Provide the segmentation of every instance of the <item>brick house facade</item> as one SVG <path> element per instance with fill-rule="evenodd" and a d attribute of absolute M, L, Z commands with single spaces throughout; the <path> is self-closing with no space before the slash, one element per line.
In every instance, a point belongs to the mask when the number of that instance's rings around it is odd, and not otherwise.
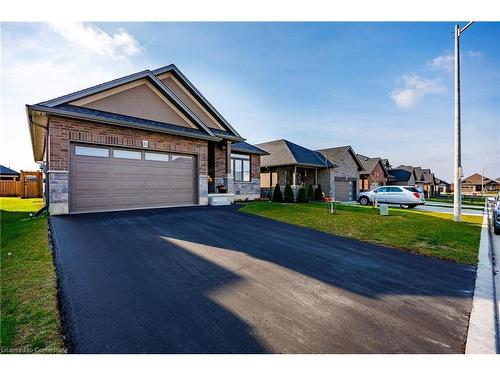
<path fill-rule="evenodd" d="M 128 152 L 140 151 L 142 156 L 140 163 L 146 168 L 150 168 L 145 155 L 153 151 L 164 154 L 171 161 L 173 154 L 188 155 L 195 165 L 192 182 L 184 182 L 189 189 L 193 189 L 195 197 L 192 204 L 206 205 L 209 201 L 209 180 L 214 179 L 220 184 L 225 186 L 232 199 L 253 199 L 259 197 L 260 150 L 246 143 L 179 71 L 174 65 L 152 72 L 146 71 L 101 85 L 99 90 L 92 88 L 28 107 L 31 134 L 35 160 L 45 163 L 46 181 L 46 199 L 51 214 L 71 213 L 72 201 L 75 197 L 71 187 L 81 183 L 75 176 L 70 158 L 75 157 L 72 151 L 77 145 L 115 150 L 122 149 Z M 156 78 L 165 72 L 176 76 L 185 86 L 177 88 L 198 101 L 197 113 L 203 112 L 205 116 L 212 119 L 209 127 L 184 103 Z M 250 160 L 250 181 L 234 181 L 234 174 L 231 169 L 233 145 L 235 152 Z M 139 88 L 156 99 L 153 101 L 127 94 L 128 86 L 135 90 Z M 162 115 L 179 123 L 160 122 Z M 122 168 L 133 170 L 134 161 L 130 161 Z M 144 107 L 145 117 L 136 117 Z M 171 183 L 165 176 L 162 186 Z M 126 106 L 120 102 L 121 98 L 128 101 Z M 138 204 L 137 208 L 147 208 L 145 204 Z M 110 112 L 114 107 L 118 108 L 116 113 Z M 107 106 L 104 111 L 97 106 Z M 155 207 L 163 204 L 155 201 Z M 193 107 L 194 99 L 188 103 Z M 210 170 L 215 172 L 209 178 Z M 171 205 L 166 201 L 165 206 Z"/>

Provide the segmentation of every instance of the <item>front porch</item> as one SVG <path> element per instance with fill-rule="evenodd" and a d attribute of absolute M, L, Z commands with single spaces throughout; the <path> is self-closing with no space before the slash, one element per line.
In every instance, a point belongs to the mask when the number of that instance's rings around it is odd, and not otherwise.
<path fill-rule="evenodd" d="M 270 198 L 272 195 L 272 191 L 278 183 L 283 191 L 286 185 L 290 185 L 294 193 L 294 197 L 297 198 L 299 188 L 303 185 L 307 188 L 311 184 L 315 189 L 320 181 L 319 175 L 320 171 L 325 168 L 317 168 L 294 165 L 293 166 L 266 167 L 261 169 L 260 179 L 261 183 L 261 197 Z"/>

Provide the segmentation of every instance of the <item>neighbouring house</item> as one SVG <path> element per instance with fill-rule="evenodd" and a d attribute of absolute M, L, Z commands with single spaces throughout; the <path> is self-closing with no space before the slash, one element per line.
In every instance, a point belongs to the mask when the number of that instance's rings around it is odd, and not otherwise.
<path fill-rule="evenodd" d="M 50 214 L 59 214 L 207 204 L 219 192 L 227 192 L 227 199 L 253 198 L 259 196 L 259 176 L 261 151 L 247 143 L 174 64 L 151 71 L 146 70 L 34 105 L 27 105 L 27 109 L 34 159 L 45 164 L 46 180 L 46 197 Z"/>
<path fill-rule="evenodd" d="M 462 193 L 464 194 L 482 192 L 495 192 L 499 190 L 499 183 L 494 180 L 480 174 L 476 173 L 462 180 Z"/>
<path fill-rule="evenodd" d="M 389 170 L 389 185 L 410 186 L 415 186 L 421 189 L 426 197 L 431 197 L 434 193 L 436 184 L 434 175 L 430 169 L 425 169 L 408 165 L 401 165 L 397 167 Z"/>
<path fill-rule="evenodd" d="M 435 191 L 435 187 L 436 183 L 434 174 L 432 173 L 430 169 L 422 169 L 423 177 L 423 190 L 426 196 L 429 197 L 433 195 Z"/>
<path fill-rule="evenodd" d="M 443 194 L 450 193 L 451 191 L 451 184 L 439 178 L 435 177 L 435 185 L 434 192 L 437 194 Z"/>
<path fill-rule="evenodd" d="M 0 165 L 0 180 L 15 181 L 19 180 L 20 173 L 16 171 L 2 165 Z"/>
<path fill-rule="evenodd" d="M 393 167 L 392 166 L 389 161 L 388 159 L 382 158 L 381 161 L 382 163 L 386 169 L 387 170 L 389 170 Z"/>
<path fill-rule="evenodd" d="M 278 183 L 282 189 L 288 184 L 291 185 L 296 197 L 298 189 L 302 183 L 306 188 L 310 185 L 316 186 L 321 183 L 323 192 L 329 192 L 330 180 L 333 176 L 332 164 L 320 153 L 296 144 L 284 139 L 280 139 L 254 145 L 259 149 L 264 150 L 267 154 L 261 156 L 260 171 L 260 178 L 262 197 L 270 197 L 275 186 Z"/>
<path fill-rule="evenodd" d="M 362 191 L 371 190 L 379 186 L 386 185 L 389 177 L 388 172 L 386 168 L 387 163 L 382 159 L 378 157 L 369 157 L 361 154 L 357 154 L 357 159 L 361 162 L 363 166 L 363 170 L 359 174 L 359 190 Z"/>
<path fill-rule="evenodd" d="M 412 168 L 403 168 L 397 167 L 399 168 L 394 168 L 389 170 L 389 176 L 388 185 L 407 186 L 412 186 L 416 185 L 416 181 L 414 172 Z"/>
<path fill-rule="evenodd" d="M 326 157 L 334 166 L 334 185 L 330 192 L 334 193 L 336 200 L 341 201 L 351 201 L 356 200 L 359 193 L 359 173 L 363 170 L 363 166 L 351 146 L 343 146 L 339 147 L 336 147 L 318 150 L 316 150 Z M 323 183 L 321 180 L 320 182 L 323 187 Z"/>

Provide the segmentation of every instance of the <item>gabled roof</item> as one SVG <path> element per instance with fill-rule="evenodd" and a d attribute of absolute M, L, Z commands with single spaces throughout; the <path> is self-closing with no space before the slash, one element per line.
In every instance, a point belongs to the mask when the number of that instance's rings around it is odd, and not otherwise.
<path fill-rule="evenodd" d="M 155 76 L 158 76 L 167 72 L 170 72 L 176 76 L 185 86 L 205 107 L 211 114 L 217 118 L 236 136 L 240 137 L 236 130 L 232 127 L 229 123 L 216 109 L 188 79 L 174 64 L 170 64 L 152 71 Z"/>
<path fill-rule="evenodd" d="M 180 71 L 174 64 L 153 71 L 145 70 L 53 99 L 33 105 L 26 105 L 35 160 L 39 161 L 43 160 L 48 114 L 72 117 L 130 127 L 137 127 L 144 129 L 155 123 L 149 130 L 158 131 L 191 137 L 216 140 L 227 139 L 238 141 L 244 140 L 222 116 Z M 198 128 L 199 132 L 193 132 L 190 128 L 129 116 L 124 116 L 96 110 L 86 112 L 87 108 L 81 109 L 76 109 L 68 103 L 75 101 L 141 79 L 145 79 L 150 83 Z M 226 131 L 218 131 L 211 129 L 175 95 L 173 91 L 155 76 L 170 70 L 178 79 L 206 109 L 212 113 L 226 129 Z"/>
<path fill-rule="evenodd" d="M 408 165 L 401 165 L 396 168 L 395 169 L 399 169 L 407 171 L 413 174 L 416 182 L 423 182 L 425 181 L 423 172 L 421 167 L 415 167 Z M 394 170 L 394 169 L 391 169 L 391 171 Z"/>
<path fill-rule="evenodd" d="M 386 169 L 388 169 L 392 168 L 392 166 L 387 158 L 383 158 L 381 159 L 382 163 Z"/>
<path fill-rule="evenodd" d="M 474 184 L 479 185 L 482 183 L 486 185 L 487 184 L 495 181 L 485 176 L 483 176 L 477 173 L 474 174 L 464 179 L 463 178 L 462 183 Z"/>
<path fill-rule="evenodd" d="M 354 151 L 351 146 L 342 146 L 338 147 L 334 147 L 325 149 L 317 150 L 319 152 L 330 160 L 335 166 L 346 153 L 350 153 L 352 157 L 356 163 L 358 167 L 358 171 L 363 171 L 364 167 Z"/>
<path fill-rule="evenodd" d="M 362 163 L 363 167 L 363 173 L 367 174 L 371 174 L 377 165 L 380 164 L 382 168 L 384 171 L 384 175 L 387 176 L 387 170 L 380 157 L 376 157 L 372 158 L 361 154 L 357 154 L 358 160 Z"/>
<path fill-rule="evenodd" d="M 293 165 L 297 165 L 323 168 L 328 167 L 332 167 L 332 163 L 319 153 L 296 144 L 284 139 L 277 140 L 258 144 L 256 144 L 257 147 L 267 152 L 268 154 L 261 157 L 261 166 L 264 167 L 278 166 Z"/>
<path fill-rule="evenodd" d="M 437 185 L 443 185 L 450 186 L 450 183 L 449 183 L 442 179 L 435 177 L 435 181 Z"/>
<path fill-rule="evenodd" d="M 0 165 L 0 175 L 11 175 L 15 176 L 19 175 L 19 172 L 16 171 L 2 165 Z"/>
<path fill-rule="evenodd" d="M 432 173 L 430 169 L 422 169 L 423 174 L 424 182 L 429 183 L 435 184 L 435 177 L 433 173 Z"/>
<path fill-rule="evenodd" d="M 239 152 L 251 153 L 255 154 L 264 155 L 268 155 L 268 152 L 265 151 L 257 147 L 246 142 L 238 142 L 233 144 L 232 143 L 231 150 Z"/>

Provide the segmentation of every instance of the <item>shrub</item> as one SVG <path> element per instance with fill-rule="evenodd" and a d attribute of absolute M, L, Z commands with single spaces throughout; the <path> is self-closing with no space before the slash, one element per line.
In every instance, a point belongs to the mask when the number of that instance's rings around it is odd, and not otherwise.
<path fill-rule="evenodd" d="M 285 186 L 284 195 L 284 202 L 291 203 L 295 202 L 294 201 L 294 196 L 293 191 L 289 183 Z"/>
<path fill-rule="evenodd" d="M 272 197 L 272 201 L 275 202 L 282 202 L 283 200 L 283 199 L 281 191 L 279 184 L 276 184 L 276 185 L 273 191 Z"/>
<path fill-rule="evenodd" d="M 314 198 L 314 189 L 312 184 L 311 183 L 308 187 L 307 193 L 307 197 L 309 200 L 313 200 Z"/>
<path fill-rule="evenodd" d="M 319 201 L 323 199 L 323 193 L 321 189 L 321 185 L 319 183 L 315 191 L 314 198 L 317 201 Z"/>
<path fill-rule="evenodd" d="M 305 187 L 302 184 L 298 191 L 297 202 L 300 203 L 307 203 L 309 200 L 306 191 Z"/>

